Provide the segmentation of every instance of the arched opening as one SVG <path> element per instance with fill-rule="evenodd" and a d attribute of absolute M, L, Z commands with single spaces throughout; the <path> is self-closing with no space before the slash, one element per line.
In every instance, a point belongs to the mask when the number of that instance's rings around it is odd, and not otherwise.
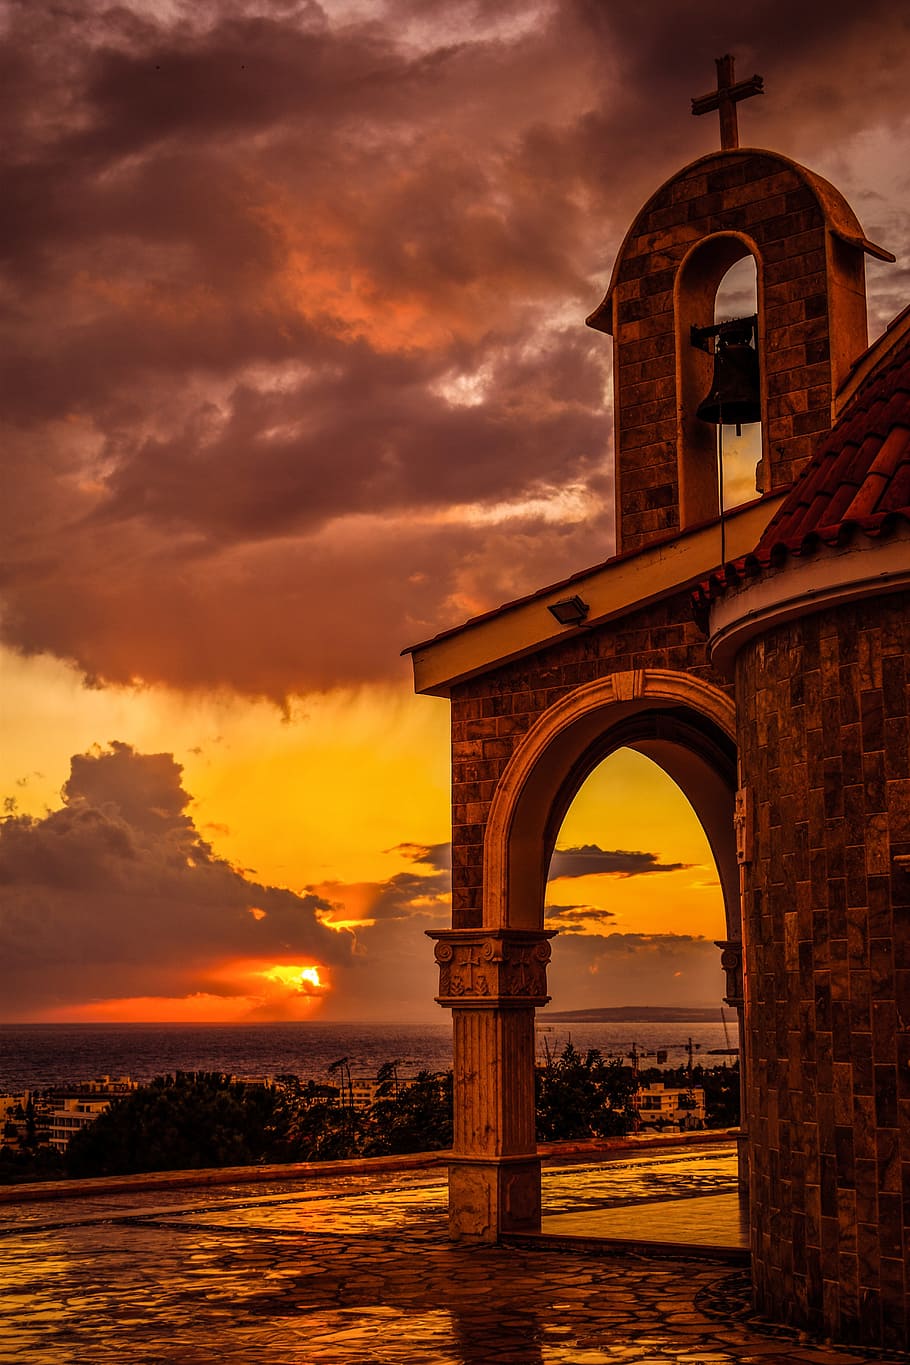
<path fill-rule="evenodd" d="M 738 427 L 734 424 L 723 424 L 719 434 L 722 510 L 727 511 L 750 500 L 763 491 L 762 456 L 762 422 L 749 422 Z M 731 266 L 720 282 L 715 299 L 714 324 L 724 323 L 731 319 L 758 316 L 757 268 L 755 258 L 749 253 Z"/>
<path fill-rule="evenodd" d="M 729 695 L 694 675 L 655 668 L 615 673 L 575 688 L 545 710 L 517 746 L 497 784 L 489 812 L 484 841 L 482 924 L 475 928 L 433 932 L 440 971 L 439 1002 L 452 1008 L 454 1029 L 454 1140 L 449 1172 L 451 1232 L 457 1237 L 491 1240 L 503 1232 L 540 1229 L 541 1176 L 534 1117 L 535 1011 L 546 1003 L 546 964 L 550 954 L 544 911 L 547 871 L 564 817 L 579 788 L 604 758 L 619 748 L 630 747 L 659 765 L 686 795 L 708 840 L 720 880 L 728 939 L 740 940 L 739 884 L 734 827 L 736 767 L 734 708 Z"/>
<path fill-rule="evenodd" d="M 718 943 L 741 938 L 739 887 L 733 820 L 736 777 L 735 750 L 729 735 L 702 713 L 684 705 L 663 706 L 642 696 L 638 705 L 627 702 L 604 711 L 601 717 L 602 731 L 573 765 L 558 788 L 545 826 L 549 876 L 544 892 L 544 925 L 560 930 L 560 912 L 546 909 L 555 870 L 583 871 L 588 858 L 567 853 L 559 832 L 571 823 L 572 808 L 592 789 L 594 796 L 600 778 L 603 815 L 608 820 L 611 805 L 616 819 L 620 802 L 625 802 L 625 831 L 633 830 L 627 816 L 635 804 L 628 791 L 605 791 L 603 786 L 635 771 L 639 784 L 639 828 L 654 824 L 654 803 L 661 801 L 670 827 L 683 828 L 689 840 L 691 864 L 700 868 L 713 913 L 702 914 L 687 936 L 666 906 L 650 926 L 643 927 L 640 903 L 624 933 L 603 935 L 601 961 L 586 955 L 584 942 L 569 935 L 554 941 L 549 986 L 555 1012 L 576 1007 L 565 1003 L 569 997 L 582 1006 L 583 985 L 591 983 L 590 965 L 605 969 L 608 979 L 611 954 L 615 973 L 625 971 L 625 986 L 637 989 L 628 967 L 656 948 L 661 967 L 652 968 L 651 991 L 659 993 L 654 972 L 681 971 L 684 960 L 691 972 L 698 961 L 703 997 L 687 1003 L 704 1005 L 713 997 L 715 1035 L 720 1027 L 724 982 Z M 641 876 L 668 876 L 691 869 L 672 866 L 687 859 L 662 860 L 666 835 L 623 839 L 624 847 L 597 838 L 597 810 L 580 824 L 582 845 L 592 852 L 594 861 L 607 869 L 637 870 Z M 608 1029 L 602 1038 L 589 1037 L 584 1045 L 600 1047 L 617 1036 Z M 578 923 L 570 900 L 562 912 L 569 928 Z M 601 993 L 600 1004 L 605 1007 L 618 1002 Z M 647 1004 L 640 998 L 623 1000 L 621 1004 Z M 738 1034 L 738 1017 L 731 1018 L 734 1034 Z M 682 1067 L 683 1057 L 674 1054 L 673 1063 Z M 540 1025 L 549 1017 L 545 1010 L 537 1019 Z M 651 931 L 662 927 L 662 938 Z"/>
<path fill-rule="evenodd" d="M 715 377 L 714 350 L 717 340 L 703 334 L 732 317 L 741 319 L 757 316 L 756 330 L 752 335 L 752 343 L 760 355 L 763 326 L 760 303 L 761 295 L 760 259 L 755 244 L 742 233 L 716 233 L 693 247 L 677 272 L 675 295 L 678 395 L 677 455 L 679 468 L 681 523 L 684 528 L 715 517 L 727 509 L 756 496 L 756 468 L 763 456 L 763 422 L 745 423 L 738 438 L 735 427 L 720 427 L 723 458 L 719 459 L 718 425 L 697 415 L 699 407 L 712 389 Z M 724 468 L 723 479 L 719 473 L 720 463 Z"/>
<path fill-rule="evenodd" d="M 621 747 L 600 762 L 579 788 L 560 827 L 549 871 L 545 907 L 545 927 L 556 930 L 548 976 L 549 1005 L 536 1013 L 538 1141 L 578 1141 L 636 1133 L 679 1139 L 681 1133 L 736 1127 L 740 1120 L 739 1014 L 724 1001 L 726 985 L 718 942 L 728 939 L 723 893 L 711 848 L 692 806 L 661 764 L 634 747 Z M 628 1214 L 611 1211 L 611 1174 L 594 1155 L 584 1171 L 571 1178 L 559 1169 L 544 1171 L 541 1184 L 542 1229 L 550 1234 L 571 1233 L 582 1218 L 590 1236 L 628 1236 Z M 696 1169 L 718 1183 L 738 1183 L 738 1152 L 724 1141 L 695 1153 Z M 659 1159 L 662 1180 L 688 1180 L 691 1162 L 671 1146 Z M 675 1206 L 662 1204 L 649 1210 L 656 1236 L 673 1235 Z"/>
<path fill-rule="evenodd" d="M 484 834 L 483 924 L 474 930 L 434 932 L 441 978 L 439 1000 L 452 1008 L 454 1024 L 454 1142 L 449 1174 L 450 1227 L 456 1237 L 490 1238 L 505 1231 L 540 1227 L 540 1162 L 535 1134 L 535 1011 L 546 999 L 547 930 L 543 922 L 548 870 L 563 819 L 584 780 L 614 749 L 631 748 L 655 762 L 685 794 L 705 833 L 718 872 L 729 939 L 740 939 L 738 875 L 734 828 L 735 776 L 734 709 L 728 694 L 692 674 L 660 669 L 638 669 L 583 684 L 547 708 L 521 741 L 499 779 Z"/>
<path fill-rule="evenodd" d="M 640 751 L 625 747 L 615 750 L 594 769 L 577 792 L 562 823 L 550 863 L 545 902 L 545 927 L 557 930 L 549 973 L 550 1008 L 542 1014 L 585 1011 L 592 1022 L 598 1011 L 612 1007 L 713 1009 L 711 1038 L 719 1031 L 724 982 L 715 941 L 726 939 L 727 930 L 722 889 L 710 845 L 687 797 L 658 764 Z M 605 1030 L 603 1047 L 610 1046 L 610 1029 Z M 603 1048 L 592 1033 L 591 1045 Z"/>

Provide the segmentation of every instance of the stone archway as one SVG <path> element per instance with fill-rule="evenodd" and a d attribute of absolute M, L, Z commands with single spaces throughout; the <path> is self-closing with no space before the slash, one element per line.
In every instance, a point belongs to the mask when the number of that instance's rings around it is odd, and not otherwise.
<path fill-rule="evenodd" d="M 453 1156 L 449 1174 L 451 1233 L 461 1239 L 494 1240 L 500 1232 L 540 1229 L 540 1162 L 537 1156 L 534 1118 L 535 1010 L 547 1002 L 546 971 L 552 934 L 544 929 L 544 896 L 549 858 L 561 819 L 585 777 L 610 751 L 623 745 L 636 748 L 659 764 L 683 789 L 705 829 L 719 870 L 727 914 L 728 940 L 740 940 L 739 884 L 734 829 L 736 778 L 734 705 L 727 693 L 695 676 L 658 668 L 614 673 L 571 690 L 544 712 L 518 745 L 497 784 L 484 833 L 483 926 L 433 933 L 440 972 L 439 1003 L 453 1010 L 455 1095 Z"/>
<path fill-rule="evenodd" d="M 572 690 L 542 715 L 515 751 L 498 784 L 490 810 L 484 841 L 483 924 L 490 928 L 543 928 L 543 896 L 549 852 L 546 830 L 552 828 L 555 805 L 559 822 L 585 775 L 612 749 L 624 744 L 651 756 L 684 790 L 705 829 L 720 872 L 728 918 L 728 932 L 739 920 L 738 881 L 732 816 L 735 785 L 717 771 L 718 764 L 696 750 L 700 722 L 705 745 L 717 749 L 716 737 L 723 736 L 735 752 L 735 712 L 732 699 L 718 688 L 691 675 L 666 670 L 642 669 L 611 674 Z M 626 724 L 635 717 L 653 717 L 671 711 L 669 726 L 640 728 Z M 608 741 L 622 724 L 625 734 L 614 743 Z"/>

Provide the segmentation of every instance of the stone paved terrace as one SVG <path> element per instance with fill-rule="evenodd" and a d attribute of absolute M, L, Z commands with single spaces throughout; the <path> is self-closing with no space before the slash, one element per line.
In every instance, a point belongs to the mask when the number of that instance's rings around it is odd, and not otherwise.
<path fill-rule="evenodd" d="M 728 1144 L 618 1156 L 608 1162 L 555 1163 L 545 1169 L 546 1238 L 499 1246 L 456 1246 L 446 1238 L 444 1172 L 439 1168 L 324 1175 L 308 1181 L 273 1180 L 190 1188 L 82 1190 L 73 1196 L 0 1205 L 0 1362 L 22 1365 L 173 1365 L 310 1365 L 722 1365 L 890 1365 L 902 1357 L 832 1349 L 754 1320 L 748 1307 L 747 1272 L 729 1262 L 743 1257 L 735 1191 L 735 1158 Z M 640 1244 L 655 1231 L 677 1247 L 650 1252 Z M 696 1244 L 725 1238 L 728 1255 Z M 594 1236 L 634 1239 L 597 1247 Z"/>

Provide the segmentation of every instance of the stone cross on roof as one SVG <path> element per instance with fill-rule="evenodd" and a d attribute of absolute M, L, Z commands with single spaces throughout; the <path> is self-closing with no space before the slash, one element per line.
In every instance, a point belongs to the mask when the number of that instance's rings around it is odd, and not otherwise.
<path fill-rule="evenodd" d="M 717 75 L 717 89 L 711 93 L 692 99 L 692 114 L 696 116 L 715 110 L 719 110 L 722 150 L 736 149 L 739 145 L 736 103 L 754 95 L 763 94 L 763 77 L 756 75 L 734 84 L 734 57 L 729 54 L 716 59 Z"/>

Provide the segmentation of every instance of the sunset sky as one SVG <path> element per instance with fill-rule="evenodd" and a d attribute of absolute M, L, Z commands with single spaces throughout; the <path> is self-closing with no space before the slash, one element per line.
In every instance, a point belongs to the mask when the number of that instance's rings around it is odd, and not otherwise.
<path fill-rule="evenodd" d="M 643 201 L 672 171 L 719 145 L 716 117 L 691 118 L 688 100 L 715 86 L 714 56 L 734 52 L 739 77 L 761 72 L 767 93 L 740 107 L 741 142 L 786 153 L 834 181 L 896 265 L 867 265 L 872 337 L 910 300 L 910 21 L 893 1 L 741 4 L 565 0 L 536 4 L 361 0 L 133 0 L 117 5 L 8 0 L 2 19 L 2 460 L 2 772 L 7 818 L 0 830 L 0 1020 L 439 1018 L 427 929 L 448 921 L 448 703 L 414 696 L 401 648 L 510 598 L 604 559 L 613 551 L 610 339 L 582 325 L 602 296 L 625 229 Z M 550 893 L 552 924 L 563 929 L 551 974 L 554 1007 L 719 999 L 720 896 L 706 843 L 681 795 L 644 758 L 620 753 L 590 780 L 567 820 Z"/>

